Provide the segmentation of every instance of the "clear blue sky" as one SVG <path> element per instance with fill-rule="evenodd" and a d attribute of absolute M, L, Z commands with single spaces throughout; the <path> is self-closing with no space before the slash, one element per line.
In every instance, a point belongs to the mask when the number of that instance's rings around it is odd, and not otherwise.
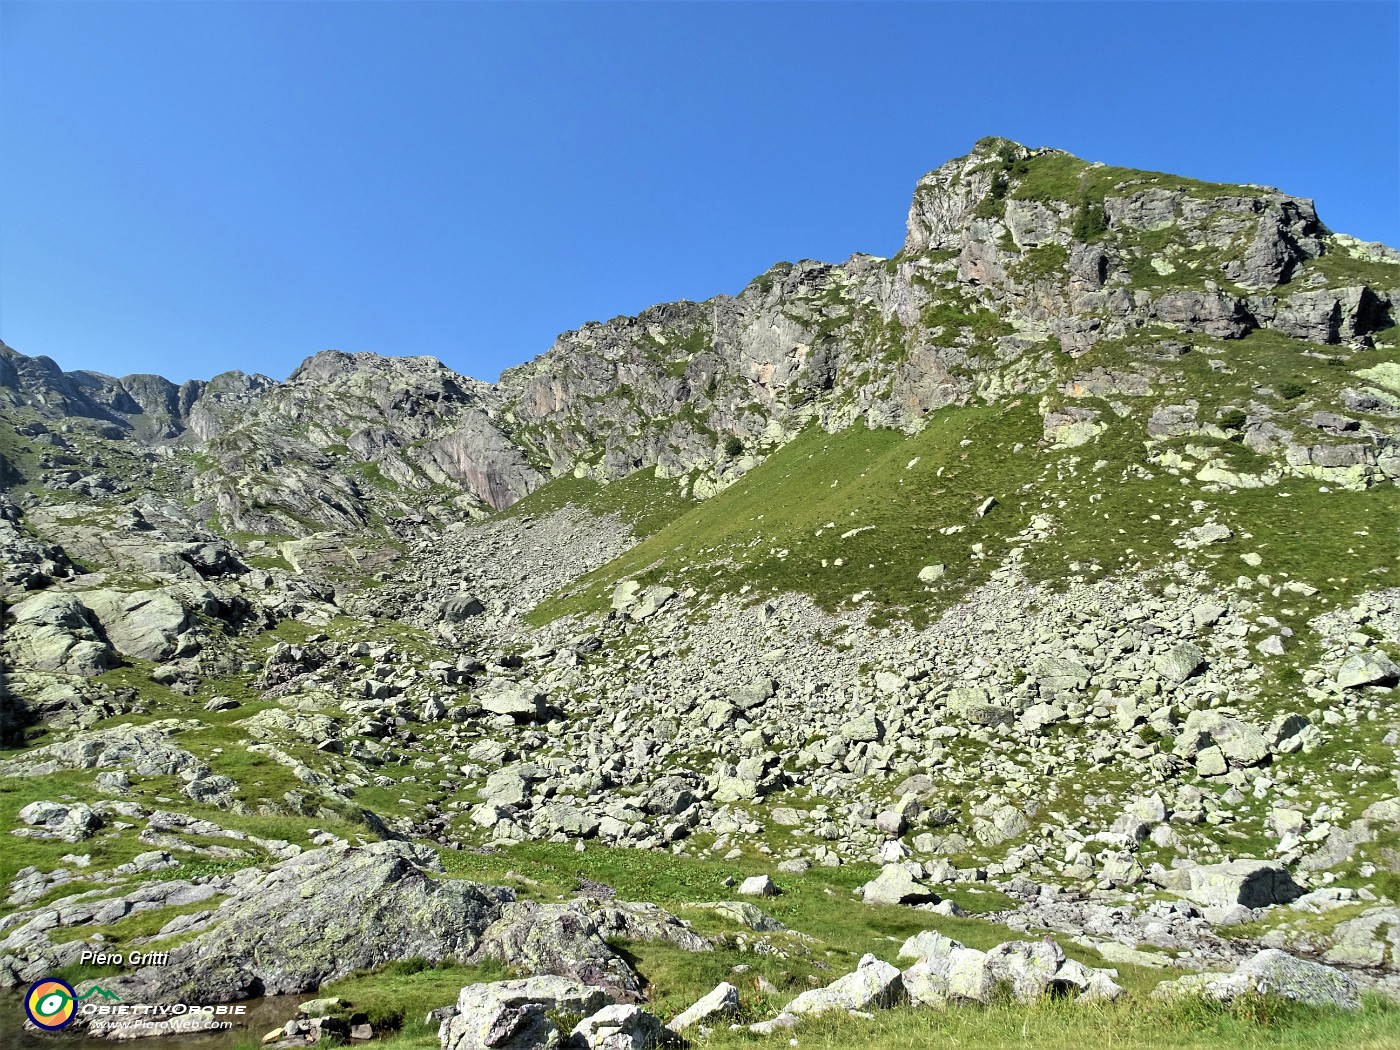
<path fill-rule="evenodd" d="M 282 378 L 304 357 L 323 348 L 431 355 L 482 379 L 546 350 L 558 332 L 665 301 L 736 292 L 776 260 L 895 253 L 916 178 L 990 133 L 1067 149 L 1085 158 L 1215 180 L 1268 183 L 1317 200 L 1322 219 L 1335 229 L 1400 245 L 1400 6 L 1391 3 L 697 4 L 0 3 L 0 338 L 20 351 L 107 373 L 159 372 L 179 381 L 237 367 Z"/>

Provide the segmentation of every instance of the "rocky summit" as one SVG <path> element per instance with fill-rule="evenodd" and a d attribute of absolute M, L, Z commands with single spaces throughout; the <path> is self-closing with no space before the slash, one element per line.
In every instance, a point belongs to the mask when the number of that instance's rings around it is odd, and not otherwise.
<path fill-rule="evenodd" d="M 1092 1006 L 1130 1046 L 1194 1015 L 1239 1025 L 1271 1002 L 1319 1024 L 1318 1046 L 1400 1035 L 1386 1001 L 1400 989 L 1400 252 L 1328 229 L 1311 202 L 1268 187 L 1211 184 L 989 139 L 918 180 L 898 255 L 776 264 L 738 293 L 585 324 L 494 383 L 468 379 L 430 358 L 318 352 L 283 381 L 235 372 L 177 386 L 157 376 L 72 372 L 0 344 L 0 530 L 5 618 L 0 696 L 0 983 L 19 990 L 50 976 L 127 1003 L 260 1001 L 270 1046 L 376 1037 L 449 1050 L 734 1045 L 810 1032 L 830 1045 L 906 1045 L 1051 999 Z M 86 1013 L 90 1036 L 190 1032 L 196 1019 Z"/>

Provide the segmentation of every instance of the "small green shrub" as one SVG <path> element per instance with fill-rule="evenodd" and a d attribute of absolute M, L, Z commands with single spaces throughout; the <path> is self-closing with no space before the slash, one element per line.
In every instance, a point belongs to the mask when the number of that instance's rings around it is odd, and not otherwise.
<path fill-rule="evenodd" d="M 723 449 L 726 456 L 730 458 L 734 458 L 740 455 L 744 450 L 744 443 L 737 435 L 729 435 L 724 442 Z"/>
<path fill-rule="evenodd" d="M 1232 407 L 1221 412 L 1216 422 L 1220 428 L 1226 430 L 1236 430 L 1242 428 L 1247 420 L 1246 412 Z"/>
<path fill-rule="evenodd" d="M 1306 386 L 1302 383 L 1294 379 L 1291 379 L 1280 382 L 1277 387 L 1279 395 L 1286 400 L 1294 400 L 1302 396 L 1307 390 Z"/>
<path fill-rule="evenodd" d="M 1109 228 L 1107 215 L 1101 199 L 1091 197 L 1086 193 L 1081 193 L 1076 206 L 1071 233 L 1075 239 L 1082 242 L 1092 242 L 1102 236 Z"/>

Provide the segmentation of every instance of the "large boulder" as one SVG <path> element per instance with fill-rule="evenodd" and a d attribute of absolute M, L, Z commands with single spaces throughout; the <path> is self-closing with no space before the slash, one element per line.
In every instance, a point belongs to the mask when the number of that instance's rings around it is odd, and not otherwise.
<path fill-rule="evenodd" d="M 110 647 L 100 634 L 87 608 L 73 595 L 50 592 L 43 592 L 16 604 L 9 611 L 15 622 L 5 632 L 6 647 L 14 667 L 90 676 L 95 676 L 110 668 L 115 662 Z"/>
<path fill-rule="evenodd" d="M 550 1050 L 560 1045 L 560 1030 L 548 1014 L 593 1014 L 610 1003 L 607 991 L 553 975 L 462 987 L 455 1007 L 450 1009 L 439 1027 L 439 1040 L 443 1050 Z"/>
<path fill-rule="evenodd" d="M 1400 678 L 1400 667 L 1383 652 L 1371 651 L 1352 655 L 1344 660 L 1338 669 L 1337 678 L 1338 688 L 1351 689 L 1369 685 L 1394 685 Z"/>
<path fill-rule="evenodd" d="M 1193 710 L 1188 716 L 1174 746 L 1174 752 L 1178 757 L 1196 761 L 1201 754 L 1215 748 L 1230 768 L 1246 768 L 1265 762 L 1270 756 L 1270 742 L 1261 730 L 1246 722 L 1213 710 Z M 1202 762 L 1197 761 L 1198 771 Z"/>
<path fill-rule="evenodd" d="M 1198 672 L 1205 664 L 1204 654 L 1194 643 L 1183 642 L 1158 656 L 1154 662 L 1155 669 L 1163 680 L 1174 685 L 1184 682 Z"/>
<path fill-rule="evenodd" d="M 506 684 L 495 690 L 475 697 L 476 703 L 488 713 L 512 717 L 517 723 L 545 721 L 547 717 L 544 694 L 527 684 Z"/>
<path fill-rule="evenodd" d="M 32 836 L 52 837 L 75 843 L 91 836 L 102 824 L 101 818 L 85 803 L 58 803 L 47 801 L 36 801 L 27 805 L 19 811 L 18 817 L 33 830 L 27 833 Z"/>
<path fill-rule="evenodd" d="M 1239 906 L 1252 909 L 1295 900 L 1303 894 L 1281 862 L 1241 859 L 1233 861 L 1173 870 L 1165 879 L 1165 886 L 1169 891 L 1206 907 L 1226 907 Z"/>
<path fill-rule="evenodd" d="M 583 984 L 604 988 L 616 999 L 635 999 L 640 997 L 642 987 L 640 979 L 624 959 L 611 948 L 597 922 L 581 905 L 526 902 L 504 904 L 499 918 L 483 932 L 476 957 L 495 959 L 531 973 L 556 975 Z"/>
<path fill-rule="evenodd" d="M 1007 982 L 1016 1001 L 1024 1004 L 1036 1001 L 1050 989 L 1057 973 L 1066 960 L 1064 953 L 1055 941 L 1048 939 L 1038 941 L 1016 941 L 1002 943 L 987 953 L 987 967 L 994 980 Z"/>
<path fill-rule="evenodd" d="M 457 623 L 484 613 L 485 609 L 480 600 L 471 594 L 459 593 L 443 602 L 440 613 L 444 621 L 451 623 Z"/>
<path fill-rule="evenodd" d="M 701 1022 L 731 1018 L 739 1012 L 740 1000 L 737 988 L 728 982 L 723 982 L 713 990 L 669 1022 L 667 1026 L 671 1031 L 679 1033 Z"/>
<path fill-rule="evenodd" d="M 1158 985 L 1152 994 L 1158 998 L 1168 999 L 1196 996 L 1227 1002 L 1240 998 L 1261 995 L 1277 996 L 1308 1005 L 1356 1010 L 1361 1006 L 1357 983 L 1347 974 L 1326 965 L 1297 958 L 1277 949 L 1266 949 L 1241 963 L 1233 973 L 1214 973 L 1194 974 Z"/>
<path fill-rule="evenodd" d="M 164 590 L 149 590 L 126 593 L 105 589 L 83 592 L 82 600 L 97 619 L 111 644 L 125 656 L 163 662 L 175 652 L 178 636 L 190 628 L 194 622 L 189 612 L 173 595 Z"/>
<path fill-rule="evenodd" d="M 879 875 L 861 889 L 865 903 L 886 905 L 905 904 L 938 903 L 941 898 L 930 888 L 922 882 L 903 864 L 891 863 L 884 865 Z"/>
<path fill-rule="evenodd" d="M 440 864 L 430 850 L 394 840 L 353 847 L 325 847 L 282 862 L 259 878 L 241 881 L 237 893 L 219 908 L 215 922 L 182 943 L 166 965 L 147 967 L 100 982 L 127 1002 L 182 1001 L 220 1003 L 268 995 L 305 993 L 352 972 L 411 957 L 433 961 L 468 958 L 478 947 L 483 933 L 514 897 L 512 890 L 440 878 Z"/>
<path fill-rule="evenodd" d="M 784 1008 L 790 1014 L 814 1014 L 834 1010 L 859 1010 L 892 1007 L 907 998 L 898 968 L 866 954 L 860 961 L 856 970 L 825 987 L 801 993 Z"/>
<path fill-rule="evenodd" d="M 573 1028 L 568 1045 L 571 1050 L 649 1050 L 660 1045 L 662 1038 L 662 1025 L 657 1017 L 632 1004 L 614 1004 L 586 1017 Z"/>

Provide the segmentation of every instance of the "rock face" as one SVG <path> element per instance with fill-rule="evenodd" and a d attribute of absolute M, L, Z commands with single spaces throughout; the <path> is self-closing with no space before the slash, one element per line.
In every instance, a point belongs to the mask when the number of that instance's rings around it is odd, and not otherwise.
<path fill-rule="evenodd" d="M 917 428 L 931 411 L 980 396 L 999 398 L 1023 391 L 1056 369 L 1052 348 L 1078 353 L 1103 340 L 1128 339 L 1150 326 L 1233 341 L 1261 328 L 1319 346 L 1360 341 L 1391 325 L 1400 266 L 1377 265 L 1378 285 L 1359 279 L 1334 287 L 1295 286 L 1311 262 L 1329 255 L 1363 257 L 1321 225 L 1311 202 L 1259 187 L 1202 187 L 1182 179 L 1087 164 L 1065 153 L 987 138 L 918 181 L 910 207 L 903 255 L 893 262 L 857 254 L 839 266 L 810 260 L 775 265 L 735 296 L 666 304 L 562 334 L 548 351 L 489 384 L 458 375 L 431 358 L 319 352 L 282 382 L 235 372 L 177 387 L 157 377 L 63 373 L 53 362 L 0 347 L 0 406 L 23 406 L 48 419 L 91 419 L 116 439 L 197 448 L 209 466 L 194 479 L 194 496 L 230 528 L 252 532 L 302 531 L 308 519 L 325 528 L 359 531 L 385 507 L 412 514 L 413 497 L 443 486 L 460 491 L 459 504 L 480 512 L 507 507 L 553 476 L 572 472 L 611 481 L 644 467 L 687 481 L 689 495 L 722 490 L 811 421 L 836 430 L 856 421 Z M 1400 459 L 1367 432 L 1352 463 L 1337 462 L 1331 444 L 1301 459 L 1279 455 L 1280 470 L 1308 477 L 1339 470 L 1361 487 L 1395 477 Z M 1052 431 L 1065 446 L 1091 442 L 1104 427 L 1096 410 L 1071 405 L 1054 412 Z M 50 481 L 85 493 L 130 482 L 55 469 Z M 666 598 L 643 594 L 629 615 L 646 620 Z M 1041 188 L 1049 174 L 1079 188 L 1060 200 Z M 967 326 L 980 310 L 996 314 L 1001 326 L 974 332 Z M 995 355 L 997 370 L 973 366 L 983 348 Z M 890 364 L 878 377 L 867 366 L 873 354 Z M 1102 220 L 1092 234 L 1083 227 L 1087 209 Z"/>
<path fill-rule="evenodd" d="M 127 1000 L 157 1002 L 183 995 L 202 1002 L 217 1003 L 262 996 L 306 992 L 357 969 L 374 967 L 390 960 L 417 957 L 432 960 L 469 957 L 479 947 L 482 934 L 514 898 L 510 890 L 431 878 L 432 853 L 390 840 L 361 847 L 331 847 L 301 854 L 244 886 L 234 900 L 220 909 L 218 923 L 189 940 L 165 966 L 150 966 L 101 983 Z"/>
<path fill-rule="evenodd" d="M 11 608 L 14 624 L 7 632 L 6 643 L 13 656 L 14 665 L 42 671 L 56 671 L 87 676 L 99 675 L 114 664 L 110 647 L 100 634 L 88 609 L 73 595 L 45 592 L 26 599 Z"/>
<path fill-rule="evenodd" d="M 1322 964 L 1297 958 L 1277 949 L 1265 949 L 1243 963 L 1231 974 L 1196 974 L 1160 984 L 1154 992 L 1157 997 L 1171 999 L 1191 994 L 1227 1002 L 1249 995 L 1274 995 L 1308 1005 L 1356 1010 L 1361 1004 L 1356 982 L 1343 972 Z"/>

